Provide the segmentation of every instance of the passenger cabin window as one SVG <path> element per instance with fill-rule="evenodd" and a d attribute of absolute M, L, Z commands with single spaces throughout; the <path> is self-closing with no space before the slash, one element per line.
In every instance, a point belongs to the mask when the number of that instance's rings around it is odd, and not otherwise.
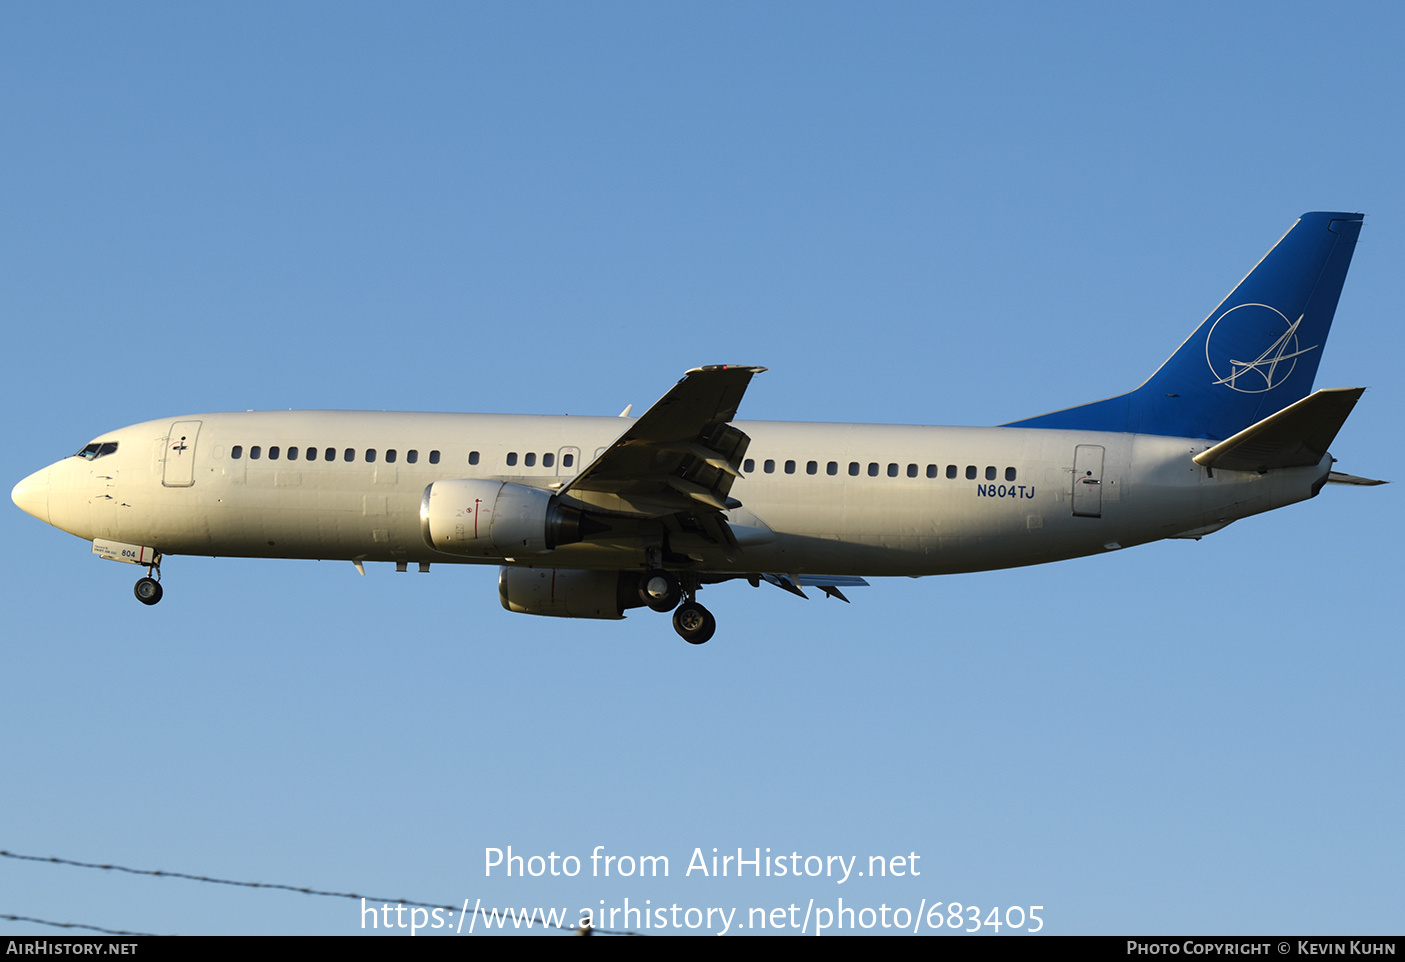
<path fill-rule="evenodd" d="M 928 464 L 926 468 L 926 478 L 933 479 L 938 477 L 938 466 L 934 464 Z"/>
<path fill-rule="evenodd" d="M 947 466 L 946 473 L 946 477 L 949 479 L 955 479 L 958 475 L 958 469 L 956 465 L 952 464 Z"/>
<path fill-rule="evenodd" d="M 506 464 L 509 466 L 514 466 L 517 464 L 518 456 L 516 452 L 509 452 L 506 458 Z"/>
<path fill-rule="evenodd" d="M 542 456 L 542 467 L 550 468 L 554 466 L 554 455 L 551 453 L 544 453 Z"/>
<path fill-rule="evenodd" d="M 796 462 L 793 460 L 786 460 L 784 469 L 786 474 L 794 474 L 796 469 Z"/>
<path fill-rule="evenodd" d="M 230 455 L 232 459 L 240 459 L 243 454 L 243 445 L 234 445 L 231 449 Z"/>
<path fill-rule="evenodd" d="M 376 449 L 372 449 L 368 448 L 365 453 L 365 462 L 372 463 L 376 461 L 377 454 Z"/>
<path fill-rule="evenodd" d="M 743 471 L 746 473 L 752 473 L 755 469 L 755 463 L 754 459 L 748 458 L 743 461 Z"/>
<path fill-rule="evenodd" d="M 349 462 L 353 462 L 355 459 L 355 450 L 351 448 L 346 448 L 344 451 L 344 461 Z"/>
<path fill-rule="evenodd" d="M 526 453 L 523 460 L 524 464 L 524 467 L 534 467 L 536 462 L 536 457 L 535 453 Z"/>
<path fill-rule="evenodd" d="M 860 464 L 857 462 L 850 462 L 848 469 L 849 476 L 858 476 L 860 473 Z"/>
<path fill-rule="evenodd" d="M 817 462 L 812 460 L 807 462 L 806 467 L 806 473 L 809 475 L 813 475 L 817 474 L 818 468 Z"/>
<path fill-rule="evenodd" d="M 310 446 L 306 450 L 306 460 L 313 462 L 318 461 L 318 448 Z"/>
<path fill-rule="evenodd" d="M 335 461 L 336 457 L 336 449 L 328 446 L 324 451 L 324 455 L 323 459 L 327 461 Z"/>
<path fill-rule="evenodd" d="M 410 464 L 417 463 L 418 457 L 418 453 L 416 449 L 411 449 L 406 452 L 406 462 Z"/>
<path fill-rule="evenodd" d="M 476 451 L 471 451 L 469 455 L 468 462 L 471 465 L 477 465 L 480 461 L 480 452 Z"/>
<path fill-rule="evenodd" d="M 986 480 L 991 481 L 996 480 L 997 474 L 997 469 L 993 466 L 987 466 L 985 470 L 985 476 Z"/>
<path fill-rule="evenodd" d="M 887 467 L 887 473 L 889 477 L 897 477 L 899 474 L 899 465 L 896 463 L 889 463 Z"/>
<path fill-rule="evenodd" d="M 772 459 L 767 459 L 764 463 L 763 468 L 764 472 L 768 474 L 775 472 L 775 461 Z"/>
<path fill-rule="evenodd" d="M 261 446 L 254 445 L 250 449 L 249 455 L 251 459 L 259 459 L 261 456 Z"/>
<path fill-rule="evenodd" d="M 429 463 L 434 464 L 438 464 L 440 461 L 440 452 L 437 450 L 431 450 L 429 457 Z"/>
<path fill-rule="evenodd" d="M 838 463 L 831 461 L 827 463 L 826 470 L 827 474 L 831 476 L 837 475 L 838 471 Z"/>
<path fill-rule="evenodd" d="M 968 480 L 973 480 L 977 478 L 977 468 L 973 465 L 969 465 L 966 469 L 965 475 Z"/>
<path fill-rule="evenodd" d="M 562 455 L 562 466 L 568 468 L 573 467 L 574 463 L 574 455 L 570 453 Z"/>
<path fill-rule="evenodd" d="M 297 460 L 298 456 L 299 448 L 295 446 L 290 446 L 287 451 L 287 459 L 291 461 Z"/>
<path fill-rule="evenodd" d="M 871 462 L 868 466 L 868 475 L 871 477 L 878 477 L 880 472 L 880 465 L 876 462 Z"/>
<path fill-rule="evenodd" d="M 910 478 L 914 478 L 918 477 L 918 466 L 914 463 L 910 463 L 907 467 L 907 476 Z"/>
<path fill-rule="evenodd" d="M 1005 481 L 1015 481 L 1017 476 L 1016 468 L 1012 467 L 1007 467 L 1005 470 Z"/>
<path fill-rule="evenodd" d="M 268 458 L 271 460 L 278 460 L 280 452 L 280 446 L 270 446 L 268 453 Z"/>
<path fill-rule="evenodd" d="M 397 459 L 397 453 L 396 449 L 388 449 L 385 453 L 385 461 L 388 463 L 394 463 Z"/>

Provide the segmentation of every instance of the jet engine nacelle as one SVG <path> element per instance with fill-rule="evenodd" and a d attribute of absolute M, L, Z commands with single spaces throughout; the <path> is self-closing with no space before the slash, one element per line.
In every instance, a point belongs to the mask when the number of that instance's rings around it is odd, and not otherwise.
<path fill-rule="evenodd" d="M 500 567 L 499 590 L 502 607 L 513 612 L 557 617 L 621 619 L 625 608 L 642 606 L 638 590 L 639 572 L 512 567 Z"/>
<path fill-rule="evenodd" d="M 421 507 L 421 524 L 423 537 L 429 546 L 441 551 L 478 557 L 508 558 L 549 552 L 559 545 L 580 542 L 582 514 L 579 510 L 557 504 L 549 491 L 517 483 L 482 479 L 453 479 L 434 482 L 425 489 Z"/>

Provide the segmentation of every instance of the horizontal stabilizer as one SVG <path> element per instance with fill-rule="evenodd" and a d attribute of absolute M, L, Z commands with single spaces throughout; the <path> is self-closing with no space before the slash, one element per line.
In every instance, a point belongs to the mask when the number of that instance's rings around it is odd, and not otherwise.
<path fill-rule="evenodd" d="M 1193 461 L 1204 466 L 1229 470 L 1265 471 L 1270 469 L 1314 465 L 1320 462 L 1365 388 L 1336 388 L 1321 390 L 1248 427 L 1196 456 Z"/>
<path fill-rule="evenodd" d="M 822 587 L 827 586 L 860 587 L 869 586 L 869 582 L 864 578 L 856 576 L 834 575 L 800 575 L 793 578 L 799 585 L 806 586 Z"/>
<path fill-rule="evenodd" d="M 1340 472 L 1331 471 L 1327 479 L 1328 483 L 1362 486 L 1374 486 L 1388 483 L 1387 481 L 1360 477 Z"/>
<path fill-rule="evenodd" d="M 869 586 L 864 578 L 856 576 L 830 575 L 786 575 L 771 573 L 761 573 L 760 579 L 798 596 L 802 598 L 808 598 L 800 588 L 805 587 L 818 587 L 829 597 L 837 597 L 847 604 L 848 600 L 839 589 L 839 586 L 850 587 Z"/>

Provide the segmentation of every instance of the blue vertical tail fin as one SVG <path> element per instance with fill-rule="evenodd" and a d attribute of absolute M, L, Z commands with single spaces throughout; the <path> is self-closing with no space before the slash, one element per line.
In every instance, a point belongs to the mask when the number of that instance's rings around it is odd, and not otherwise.
<path fill-rule="evenodd" d="M 1181 346 L 1145 383 L 1131 393 L 1011 423 L 1005 426 L 1096 430 L 1224 439 L 1309 395 L 1364 216 L 1358 213 L 1314 212 L 1304 214 Z"/>

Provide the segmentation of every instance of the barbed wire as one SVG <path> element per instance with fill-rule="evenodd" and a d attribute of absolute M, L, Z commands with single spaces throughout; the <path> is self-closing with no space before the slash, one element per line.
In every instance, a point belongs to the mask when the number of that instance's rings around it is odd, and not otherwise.
<path fill-rule="evenodd" d="M 443 910 L 456 913 L 471 914 L 501 920 L 502 916 L 495 911 L 478 907 L 457 906 L 399 898 L 390 898 L 318 889 L 281 883 L 255 882 L 227 879 L 181 872 L 135 868 L 111 863 L 93 863 L 51 856 L 37 856 L 0 850 L 0 857 L 11 859 L 154 877 L 182 879 L 201 883 L 292 892 L 306 895 L 401 905 L 408 907 Z M 528 919 L 517 920 L 531 925 L 539 923 L 542 927 L 587 934 L 602 934 L 636 936 L 642 933 L 628 930 L 612 930 L 586 926 L 575 926 L 552 923 L 541 915 L 539 910 Z M 23 919 L 62 927 L 89 928 L 114 934 L 129 935 L 144 934 L 102 929 L 77 923 L 50 923 L 35 919 Z M 0 915 L 0 918 L 18 919 L 14 916 Z"/>
<path fill-rule="evenodd" d="M 9 914 L 0 914 L 0 919 L 34 923 L 61 928 L 88 930 L 110 935 L 129 936 L 156 937 L 153 933 L 148 933 L 109 929 L 101 927 L 79 923 L 72 923 L 58 922 L 32 917 Z"/>

